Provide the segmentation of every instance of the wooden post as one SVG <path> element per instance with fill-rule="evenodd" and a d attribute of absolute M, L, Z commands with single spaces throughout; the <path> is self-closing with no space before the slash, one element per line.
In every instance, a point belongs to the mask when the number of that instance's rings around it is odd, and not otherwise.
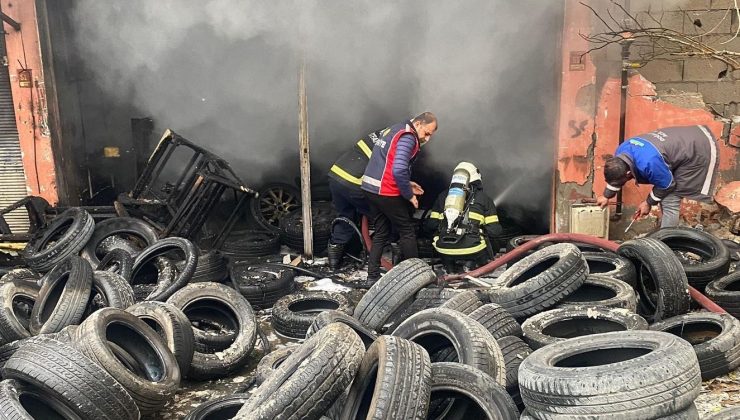
<path fill-rule="evenodd" d="M 308 125 L 307 116 L 307 107 L 305 77 L 305 59 L 302 59 L 300 64 L 298 84 L 299 96 L 299 137 L 301 181 L 301 193 L 304 247 L 304 254 L 306 258 L 313 258 L 313 233 L 312 222 L 311 199 L 310 162 Z"/>

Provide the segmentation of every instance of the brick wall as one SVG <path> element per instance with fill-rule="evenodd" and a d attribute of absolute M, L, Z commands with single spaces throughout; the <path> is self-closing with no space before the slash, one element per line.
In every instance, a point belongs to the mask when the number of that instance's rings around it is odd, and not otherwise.
<path fill-rule="evenodd" d="M 664 27 L 697 37 L 700 41 L 716 49 L 740 52 L 740 36 L 732 39 L 739 24 L 733 0 L 686 0 L 682 1 L 648 0 L 631 0 L 629 6 L 630 11 L 642 24 L 656 26 L 659 22 Z M 680 60 L 654 60 L 638 70 L 644 77 L 655 84 L 659 95 L 671 90 L 687 92 L 696 92 L 702 95 L 703 101 L 715 111 L 729 118 L 740 113 L 740 70 L 728 70 L 725 64 L 716 60 L 705 58 L 687 58 Z M 640 52 L 634 51 L 635 56 Z"/>

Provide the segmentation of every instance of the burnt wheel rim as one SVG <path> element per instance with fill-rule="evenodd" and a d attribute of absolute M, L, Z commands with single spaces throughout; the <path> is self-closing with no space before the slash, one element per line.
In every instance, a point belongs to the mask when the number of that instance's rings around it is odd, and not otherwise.
<path fill-rule="evenodd" d="M 299 207 L 298 200 L 294 194 L 280 187 L 273 187 L 260 193 L 259 204 L 259 211 L 267 222 L 274 226 L 278 226 L 278 220 Z"/>

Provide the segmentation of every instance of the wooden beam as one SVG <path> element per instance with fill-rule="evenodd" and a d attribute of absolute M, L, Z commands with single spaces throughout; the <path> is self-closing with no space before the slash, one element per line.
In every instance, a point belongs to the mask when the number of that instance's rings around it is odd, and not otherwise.
<path fill-rule="evenodd" d="M 306 258 L 313 258 L 313 233 L 312 222 L 311 199 L 310 164 L 309 142 L 305 77 L 305 59 L 302 59 L 300 64 L 298 85 L 299 95 L 299 153 L 300 157 L 302 212 L 304 247 L 304 254 Z"/>

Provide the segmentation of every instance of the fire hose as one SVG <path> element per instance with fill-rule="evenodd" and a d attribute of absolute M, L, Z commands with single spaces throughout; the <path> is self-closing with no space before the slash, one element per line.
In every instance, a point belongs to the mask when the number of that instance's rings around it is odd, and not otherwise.
<path fill-rule="evenodd" d="M 620 245 L 615 242 L 585 234 L 565 233 L 555 233 L 541 236 L 531 240 L 498 258 L 476 269 L 466 273 L 442 276 L 441 280 L 447 282 L 453 282 L 462 281 L 467 277 L 478 277 L 491 272 L 517 258 L 545 243 L 562 242 L 577 242 L 596 246 L 615 253 Z M 726 313 L 726 311 L 703 294 L 700 291 L 689 285 L 688 290 L 691 298 L 704 308 L 709 311 L 717 313 Z M 362 229 L 368 249 L 372 246 L 366 218 L 363 218 Z M 386 260 L 381 261 L 384 268 L 389 269 L 393 266 Z"/>

